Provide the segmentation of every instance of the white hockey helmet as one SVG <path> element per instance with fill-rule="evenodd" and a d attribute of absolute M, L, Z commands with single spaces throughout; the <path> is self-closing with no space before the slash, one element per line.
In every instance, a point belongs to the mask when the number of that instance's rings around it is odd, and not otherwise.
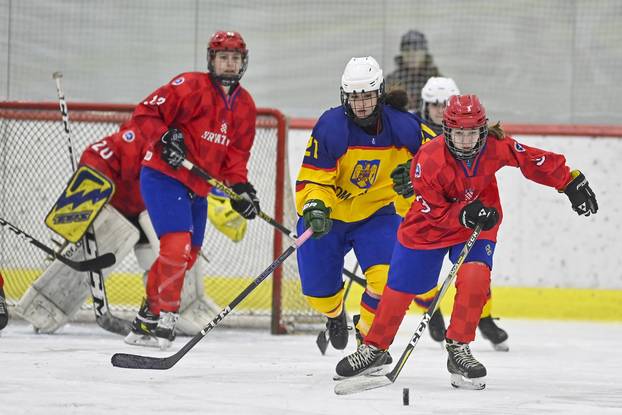
<path fill-rule="evenodd" d="M 454 95 L 460 95 L 460 92 L 456 84 L 453 79 L 444 77 L 430 77 L 421 90 L 421 98 L 424 103 L 431 103 L 436 104 L 448 102 L 449 98 Z"/>
<path fill-rule="evenodd" d="M 370 55 L 365 57 L 353 57 L 347 64 L 342 75 L 340 93 L 341 97 L 341 101 L 344 107 L 346 115 L 357 124 L 363 127 L 368 127 L 375 124 L 379 116 L 382 102 L 384 95 L 384 82 L 383 73 L 377 61 Z M 349 94 L 354 93 L 359 93 L 372 92 L 377 91 L 378 102 L 370 115 L 363 119 L 357 117 L 354 113 L 349 102 Z"/>
<path fill-rule="evenodd" d="M 383 73 L 377 61 L 371 56 L 365 57 L 354 57 L 350 59 L 344 70 L 341 81 L 341 88 L 343 92 L 348 93 L 358 92 L 356 93 L 375 91 L 380 90 L 384 83 Z"/>

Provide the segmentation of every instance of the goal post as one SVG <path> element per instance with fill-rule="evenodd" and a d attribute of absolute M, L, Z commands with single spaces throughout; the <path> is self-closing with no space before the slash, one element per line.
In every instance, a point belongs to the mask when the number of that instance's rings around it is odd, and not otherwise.
<path fill-rule="evenodd" d="M 72 175 L 57 102 L 0 102 L 0 215 L 51 246 L 61 240 L 44 225 L 45 216 Z M 281 254 L 286 244 L 282 233 L 260 220 L 250 221 L 246 235 L 242 241 L 234 243 L 208 224 L 203 248 L 207 261 L 200 257 L 196 264 L 204 278 L 206 295 L 219 306 L 224 307 L 262 271 Z M 277 109 L 259 108 L 257 114 L 256 136 L 249 163 L 249 178 L 257 189 L 263 211 L 290 229 L 295 229 L 296 216 L 287 163 L 287 119 Z M 224 325 L 270 327 L 272 333 L 280 334 L 317 326 L 323 319 L 311 310 L 301 293 L 297 263 L 294 255 L 274 272 L 271 283 L 266 281 L 228 317 Z M 17 240 L 7 232 L 0 232 L 0 270 L 5 277 L 5 291 L 9 305 L 14 305 L 49 264 L 44 254 Z M 76 156 L 80 155 L 87 146 L 117 130 L 120 124 L 129 119 L 134 108 L 130 105 L 83 103 L 68 103 Z M 118 263 L 106 281 L 106 289 L 112 312 L 130 318 L 135 314 L 144 295 L 142 271 L 132 253 Z M 89 300 L 79 315 L 81 320 L 94 318 Z"/>

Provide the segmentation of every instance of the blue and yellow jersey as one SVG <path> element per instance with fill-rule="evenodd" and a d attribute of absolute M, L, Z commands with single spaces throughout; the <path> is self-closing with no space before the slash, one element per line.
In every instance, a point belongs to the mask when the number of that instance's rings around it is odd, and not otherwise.
<path fill-rule="evenodd" d="M 320 118 L 313 129 L 296 183 L 296 203 L 298 215 L 302 215 L 302 208 L 306 200 L 319 199 L 332 209 L 331 218 L 345 222 L 356 222 L 367 218 L 380 209 L 395 202 L 404 206 L 397 206 L 398 213 L 405 213 L 412 202 L 396 195 L 392 188 L 391 172 L 396 166 L 409 160 L 417 151 L 421 145 L 435 136 L 434 132 L 422 122 L 415 114 L 399 111 L 387 105 L 382 110 L 382 131 L 377 135 L 371 135 L 365 132 L 346 116 L 342 107 L 333 108 L 325 112 Z"/>

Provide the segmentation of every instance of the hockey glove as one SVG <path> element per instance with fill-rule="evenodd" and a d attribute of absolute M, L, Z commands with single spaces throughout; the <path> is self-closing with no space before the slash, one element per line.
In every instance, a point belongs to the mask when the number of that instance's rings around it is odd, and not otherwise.
<path fill-rule="evenodd" d="M 397 166 L 391 173 L 391 177 L 393 181 L 393 188 L 396 193 L 403 196 L 403 197 L 408 198 L 414 195 L 413 186 L 410 177 L 410 171 L 412 159 L 404 163 Z"/>
<path fill-rule="evenodd" d="M 304 223 L 306 228 L 312 228 L 314 238 L 319 238 L 327 234 L 332 227 L 332 220 L 329 218 L 330 214 L 330 209 L 325 206 L 324 202 L 318 199 L 312 199 L 307 201 L 303 207 L 303 215 Z"/>
<path fill-rule="evenodd" d="M 238 200 L 231 199 L 231 207 L 243 217 L 246 219 L 254 219 L 260 211 L 259 200 L 256 194 L 256 190 L 250 182 L 238 183 L 232 186 L 232 190 L 242 197 Z"/>
<path fill-rule="evenodd" d="M 573 170 L 571 173 L 572 180 L 568 183 L 563 191 L 568 197 L 571 203 L 573 210 L 579 215 L 589 216 L 596 213 L 598 209 L 598 205 L 593 191 L 590 187 L 588 182 L 584 175 L 578 170 Z"/>
<path fill-rule="evenodd" d="M 172 167 L 176 169 L 180 167 L 185 158 L 186 150 L 184 143 L 184 138 L 182 132 L 175 128 L 171 128 L 161 136 L 162 147 L 161 156 L 164 161 Z"/>
<path fill-rule="evenodd" d="M 498 221 L 498 212 L 496 208 L 484 206 L 481 201 L 477 200 L 468 204 L 461 210 L 459 219 L 461 224 L 466 227 L 474 229 L 479 222 L 483 223 L 483 230 L 489 230 L 493 228 Z"/>

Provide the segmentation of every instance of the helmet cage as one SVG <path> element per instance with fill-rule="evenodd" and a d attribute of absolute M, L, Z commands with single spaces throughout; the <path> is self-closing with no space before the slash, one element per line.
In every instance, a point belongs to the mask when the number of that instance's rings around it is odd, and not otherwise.
<path fill-rule="evenodd" d="M 456 146 L 453 140 L 452 134 L 453 130 L 462 129 L 472 129 L 470 128 L 462 128 L 460 127 L 456 128 L 448 127 L 444 120 L 443 122 L 443 131 L 445 142 L 451 154 L 458 160 L 469 160 L 475 158 L 481 151 L 485 145 L 488 133 L 487 125 L 480 126 L 479 128 L 478 142 L 470 149 L 462 149 Z"/>
<path fill-rule="evenodd" d="M 384 81 L 383 81 L 378 89 L 367 91 L 363 90 L 354 92 L 345 92 L 343 87 L 340 88 L 340 99 L 345 111 L 346 116 L 352 120 L 356 124 L 363 128 L 371 127 L 375 125 L 381 112 L 381 107 L 384 101 L 385 96 Z M 375 107 L 369 116 L 362 118 L 359 117 L 355 114 L 350 102 L 350 96 L 354 93 L 364 93 L 366 92 L 376 92 L 377 101 Z"/>
<path fill-rule="evenodd" d="M 245 42 L 240 34 L 236 32 L 228 32 L 220 31 L 213 34 L 208 45 L 207 54 L 207 62 L 208 70 L 214 79 L 218 80 L 223 86 L 230 86 L 239 82 L 247 69 L 248 63 L 248 50 Z M 241 53 L 242 62 L 239 72 L 233 75 L 229 74 L 225 75 L 216 74 L 214 62 L 217 53 L 221 51 L 232 51 Z"/>

